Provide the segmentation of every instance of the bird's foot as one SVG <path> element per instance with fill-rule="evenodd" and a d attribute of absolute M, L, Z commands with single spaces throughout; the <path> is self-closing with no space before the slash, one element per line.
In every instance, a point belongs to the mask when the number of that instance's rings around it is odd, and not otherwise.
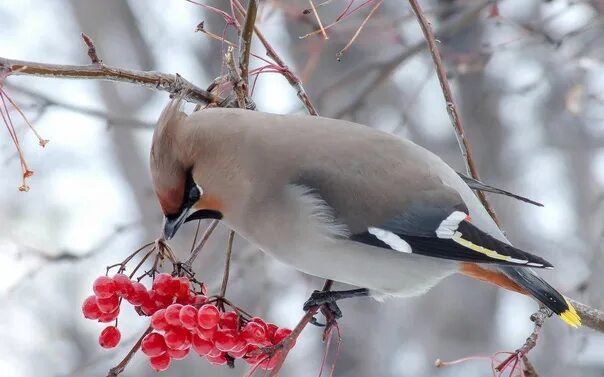
<path fill-rule="evenodd" d="M 311 307 L 318 306 L 326 319 L 326 323 L 324 324 L 319 322 L 313 317 L 310 322 L 312 324 L 321 327 L 329 326 L 338 319 L 342 317 L 342 312 L 336 302 L 338 298 L 330 291 L 314 291 L 309 299 L 304 303 L 303 308 L 304 311 L 308 311 Z"/>

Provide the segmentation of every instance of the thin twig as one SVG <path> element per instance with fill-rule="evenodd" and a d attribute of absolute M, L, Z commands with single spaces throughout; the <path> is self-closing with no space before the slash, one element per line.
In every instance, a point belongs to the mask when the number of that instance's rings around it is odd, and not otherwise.
<path fill-rule="evenodd" d="M 253 28 L 259 40 L 264 47 L 268 56 L 283 70 L 281 73 L 295 89 L 299 98 L 311 115 L 319 115 L 302 85 L 300 80 L 287 66 L 283 60 L 276 52 L 257 26 Z M 245 10 L 239 0 L 233 0 L 233 3 L 237 9 L 241 14 L 245 14 Z"/>
<path fill-rule="evenodd" d="M 348 103 L 345 107 L 336 113 L 335 118 L 340 118 L 360 107 L 367 98 L 384 83 L 388 82 L 388 78 L 394 73 L 399 66 L 423 50 L 427 47 L 425 41 L 419 41 L 406 49 L 393 58 L 387 61 L 377 61 L 373 60 L 368 63 L 350 70 L 337 78 L 334 82 L 328 85 L 320 94 L 317 99 L 319 103 L 323 102 L 322 98 L 329 97 L 332 91 L 359 77 L 364 77 L 369 73 L 375 71 L 379 71 L 367 85 L 363 89 L 359 91 L 359 95 Z M 490 4 L 490 0 L 486 0 L 472 6 L 460 16 L 444 24 L 439 28 L 438 33 L 439 37 L 444 38 L 454 34 L 472 25 L 483 9 Z"/>
<path fill-rule="evenodd" d="M 498 372 L 504 369 L 509 364 L 512 359 L 527 355 L 532 349 L 536 346 L 538 338 L 544 322 L 548 317 L 552 314 L 550 310 L 543 306 L 541 306 L 539 310 L 532 315 L 531 314 L 531 319 L 534 323 L 534 327 L 532 332 L 527 338 L 523 346 L 518 349 L 511 355 L 499 364 L 495 369 Z"/>
<path fill-rule="evenodd" d="M 247 92 L 245 88 L 245 84 L 235 64 L 234 59 L 234 48 L 229 46 L 224 58 L 224 62 L 227 68 L 229 79 L 232 83 L 234 92 L 237 99 L 237 103 L 239 108 L 245 109 L 247 100 Z"/>
<path fill-rule="evenodd" d="M 246 88 L 248 87 L 249 71 L 249 63 L 251 50 L 252 40 L 257 12 L 257 0 L 247 0 L 249 1 L 245 19 L 239 43 L 239 65 L 241 72 L 241 78 Z"/>
<path fill-rule="evenodd" d="M 0 57 L 0 71 L 8 70 L 12 72 L 11 76 L 20 75 L 27 75 L 52 78 L 91 79 L 130 83 L 156 90 L 168 92 L 173 94 L 185 91 L 184 100 L 196 103 L 223 103 L 223 99 L 196 86 L 179 75 L 175 75 L 151 71 L 140 71 L 95 64 L 82 66 L 49 64 L 9 59 Z"/>
<path fill-rule="evenodd" d="M 319 15 L 315 7 L 313 0 L 309 0 L 312 12 L 313 13 L 318 24 L 321 32 L 325 40 L 329 39 L 321 20 Z"/>
<path fill-rule="evenodd" d="M 276 377 L 282 366 L 289 352 L 306 326 L 309 324 L 312 319 L 319 311 L 320 307 L 314 306 L 308 310 L 293 330 L 291 334 L 282 341 L 278 346 L 281 352 L 279 361 L 271 372 L 270 377 Z M 330 290 L 333 284 L 333 280 L 326 280 L 322 289 L 324 291 Z"/>
<path fill-rule="evenodd" d="M 382 5 L 383 1 L 384 0 L 380 0 L 371 10 L 369 13 L 362 22 L 347 44 L 335 55 L 339 62 L 344 53 L 354 42 L 364 27 L 367 22 L 378 8 Z"/>
<path fill-rule="evenodd" d="M 187 259 L 183 265 L 190 270 L 192 264 L 198 256 L 200 252 L 211 235 L 216 228 L 220 220 L 212 220 L 212 221 L 205 231 L 199 244 L 191 253 L 190 257 Z"/>
<path fill-rule="evenodd" d="M 230 270 L 230 266 L 232 251 L 235 233 L 232 229 L 229 233 L 227 245 L 227 250 L 225 263 L 225 267 L 221 286 L 219 296 L 221 297 L 225 297 L 227 288 Z"/>
<path fill-rule="evenodd" d="M 107 377 L 116 377 L 123 372 L 126 367 L 131 360 L 134 355 L 140 348 L 143 338 L 152 331 L 151 325 L 147 329 L 138 340 L 133 347 L 119 364 L 109 370 Z"/>
<path fill-rule="evenodd" d="M 421 8 L 417 0 L 408 0 L 417 18 L 429 48 L 436 70 L 446 104 L 446 108 L 455 131 L 456 136 L 462 153 L 468 174 L 476 179 L 480 179 L 477 168 L 474 161 L 471 147 L 465 136 L 465 133 L 461 119 L 457 111 L 448 82 L 444 65 L 435 39 L 429 22 L 423 13 Z M 486 209 L 495 222 L 499 225 L 497 216 L 493 208 L 487 199 L 485 194 L 479 191 L 477 194 Z"/>

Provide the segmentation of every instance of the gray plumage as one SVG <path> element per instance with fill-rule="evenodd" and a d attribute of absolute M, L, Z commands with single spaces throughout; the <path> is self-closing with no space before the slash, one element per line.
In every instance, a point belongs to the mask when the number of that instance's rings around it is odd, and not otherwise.
<path fill-rule="evenodd" d="M 470 188 L 458 174 L 435 154 L 407 140 L 347 121 L 298 115 L 278 115 L 234 109 L 206 109 L 184 117 L 178 112 L 178 105 L 172 104 L 165 111 L 155 133 L 151 165 L 152 170 L 161 170 L 162 166 L 180 166 L 183 172 L 190 169 L 193 181 L 204 191 L 197 209 L 212 209 L 220 212 L 223 221 L 267 254 L 306 273 L 370 289 L 374 296 L 408 296 L 422 293 L 444 278 L 460 270 L 460 264 L 454 255 L 447 256 L 447 244 L 441 247 L 435 230 L 450 214 L 458 223 L 468 214 L 464 227 L 491 243 L 509 243 Z M 536 285 L 532 291 L 550 290 L 559 302 L 565 300 L 528 267 L 489 266 L 503 272 L 521 285 L 529 280 Z M 389 246 L 404 241 L 405 235 L 421 241 L 439 242 L 440 252 L 431 257 L 408 252 L 408 247 Z M 153 173 L 160 203 L 164 193 L 181 190 L 182 183 L 161 180 L 162 174 Z M 480 255 L 491 263 L 528 263 L 542 260 L 518 250 L 521 254 L 505 261 Z M 477 252 L 467 248 L 467 256 Z M 522 275 L 513 271 L 524 267 Z M 213 204 L 204 204 L 204 197 Z M 385 223 L 389 232 L 382 232 Z M 180 119 L 176 123 L 165 119 Z"/>

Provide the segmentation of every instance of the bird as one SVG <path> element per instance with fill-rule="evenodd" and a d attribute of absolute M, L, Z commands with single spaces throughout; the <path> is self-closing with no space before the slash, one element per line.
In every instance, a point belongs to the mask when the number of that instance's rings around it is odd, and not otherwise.
<path fill-rule="evenodd" d="M 154 130 L 150 154 L 150 168 L 154 189 L 164 216 L 163 236 L 169 241 L 184 222 L 199 219 L 218 219 L 263 252 L 304 273 L 358 287 L 354 289 L 337 291 L 314 291 L 304 306 L 305 311 L 316 305 L 330 310 L 335 317 L 341 316 L 337 300 L 367 295 L 379 300 L 389 297 L 407 297 L 421 295 L 448 276 L 461 274 L 532 297 L 573 327 L 580 327 L 581 319 L 571 302 L 537 274 L 536 269 L 549 269 L 554 267 L 545 259 L 512 246 L 471 189 L 481 187 L 480 182 L 461 176 L 437 155 L 409 140 L 353 122 L 316 116 L 274 114 L 235 108 L 208 108 L 188 114 L 183 109 L 183 99 L 175 97 L 165 106 Z"/>

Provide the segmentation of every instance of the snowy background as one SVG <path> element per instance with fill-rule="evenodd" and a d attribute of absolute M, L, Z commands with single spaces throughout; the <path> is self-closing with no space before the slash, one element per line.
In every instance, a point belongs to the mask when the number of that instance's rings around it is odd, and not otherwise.
<path fill-rule="evenodd" d="M 15 76 L 7 79 L 3 89 L 19 103 L 49 144 L 43 150 L 16 112 L 12 115 L 33 176 L 29 193 L 18 192 L 21 168 L 8 132 L 0 132 L 0 376 L 102 376 L 122 358 L 148 324 L 128 307 L 120 317 L 123 345 L 112 351 L 100 349 L 96 339 L 103 326 L 84 319 L 79 308 L 96 276 L 160 233 L 161 213 L 151 188 L 148 158 L 152 127 L 169 95 L 125 84 Z M 557 267 L 542 274 L 565 294 L 599 308 L 604 307 L 603 279 L 604 171 L 604 1 L 498 0 L 500 17 L 489 17 L 490 5 L 463 23 L 458 18 L 482 2 L 477 0 L 421 1 L 435 29 L 452 24 L 439 38 L 454 94 L 484 181 L 543 202 L 543 209 L 501 197 L 490 196 L 507 234 L 516 245 L 541 255 Z M 314 17 L 301 15 L 309 2 L 290 0 L 265 0 L 257 24 L 294 72 L 299 74 L 321 115 L 349 119 L 412 139 L 435 152 L 461 171 L 463 164 L 429 55 L 425 49 L 402 60 L 396 58 L 423 39 L 406 0 L 386 0 L 338 63 L 336 53 L 345 46 L 373 5 L 366 6 L 328 31 L 329 37 L 298 38 L 316 29 Z M 379 303 L 362 299 L 341 303 L 345 316 L 340 322 L 343 340 L 334 376 L 491 376 L 489 361 L 474 361 L 436 370 L 433 362 L 518 348 L 533 328 L 528 316 L 538 307 L 532 300 L 460 276 L 450 278 L 423 297 Z M 225 25 L 220 17 L 184 0 L 3 0 L 0 4 L 0 57 L 58 64 L 90 64 L 79 33 L 90 34 L 104 63 L 120 67 L 180 74 L 203 88 L 221 73 L 222 44 L 194 31 L 201 20 L 209 31 L 222 35 Z M 294 326 L 302 315 L 301 304 L 322 282 L 275 262 L 236 237 L 229 297 L 241 306 L 282 326 Z M 586 329 L 572 330 L 556 319 L 548 320 L 539 343 L 529 356 L 543 377 L 604 375 L 604 336 Z M 305 112 L 292 89 L 282 76 L 268 73 L 259 77 L 253 96 L 260 110 L 275 113 Z M 282 376 L 318 376 L 323 351 L 320 328 L 308 327 L 285 364 Z M 220 282 L 227 232 L 221 227 L 195 265 L 199 276 L 216 292 Z M 194 356 L 174 364 L 165 375 L 243 376 L 247 369 L 241 364 L 234 370 L 211 366 Z M 188 224 L 171 244 L 183 260 L 187 255 L 196 226 Z M 334 20 L 350 1 L 338 0 L 318 9 L 325 25 Z M 154 376 L 143 355 L 136 355 L 124 376 Z M 198 1 L 228 10 L 227 0 Z M 75 261 L 56 258 L 66 254 L 80 256 Z M 263 47 L 254 43 L 254 52 L 264 57 Z M 384 75 L 378 86 L 370 84 L 377 75 Z M 234 41 L 237 37 L 230 28 L 225 37 Z"/>

